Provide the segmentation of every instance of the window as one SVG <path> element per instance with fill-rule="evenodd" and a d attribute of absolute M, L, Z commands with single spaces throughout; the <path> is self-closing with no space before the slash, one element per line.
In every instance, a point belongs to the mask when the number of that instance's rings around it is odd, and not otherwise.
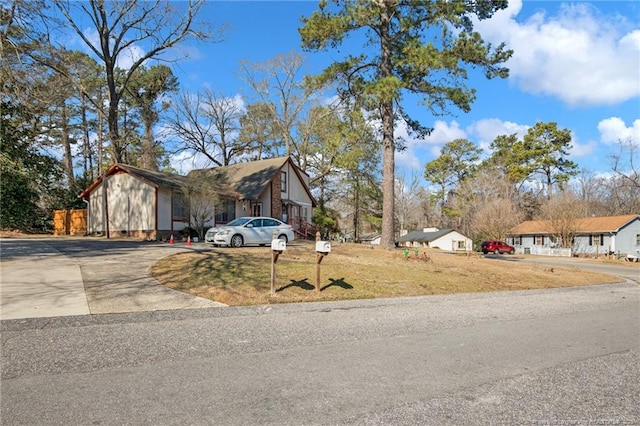
<path fill-rule="evenodd" d="M 235 200 L 231 199 L 223 199 L 216 205 L 215 212 L 215 223 L 226 223 L 234 219 L 235 219 Z"/>
<path fill-rule="evenodd" d="M 463 249 L 463 251 L 466 247 L 465 246 L 465 242 L 464 240 L 460 240 L 458 241 L 457 242 L 457 249 Z"/>
<path fill-rule="evenodd" d="M 596 246 L 603 245 L 603 235 L 601 234 L 597 235 L 590 235 L 590 245 L 594 245 Z"/>
<path fill-rule="evenodd" d="M 287 191 L 287 173 L 283 171 L 281 173 L 281 192 L 286 193 Z"/>
<path fill-rule="evenodd" d="M 252 205 L 252 216 L 256 217 L 258 216 L 262 216 L 262 203 L 256 203 Z"/>
<path fill-rule="evenodd" d="M 538 235 L 536 235 L 535 238 L 535 245 L 539 246 L 543 246 L 544 244 L 544 236 Z"/>
<path fill-rule="evenodd" d="M 172 195 L 172 212 L 173 220 L 188 221 L 189 217 L 188 203 L 186 198 L 184 194 L 180 192 L 174 191 Z"/>
<path fill-rule="evenodd" d="M 261 219 L 254 219 L 247 224 L 248 226 L 256 228 L 264 226 L 263 225 L 263 220 Z"/>
<path fill-rule="evenodd" d="M 639 246 L 640 246 L 640 234 L 636 234 L 636 245 Z"/>

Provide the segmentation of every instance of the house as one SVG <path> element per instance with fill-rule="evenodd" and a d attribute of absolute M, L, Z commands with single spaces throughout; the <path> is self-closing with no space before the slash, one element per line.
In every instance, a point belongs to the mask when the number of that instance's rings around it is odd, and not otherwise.
<path fill-rule="evenodd" d="M 409 247 L 424 247 L 437 248 L 448 251 L 471 251 L 473 244 L 471 239 L 450 228 L 440 230 L 436 228 L 425 228 L 421 231 L 412 231 L 401 237 L 397 240 L 400 246 Z"/>
<path fill-rule="evenodd" d="M 525 221 L 514 228 L 510 231 L 508 240 L 519 253 L 563 256 L 580 255 L 596 255 L 614 253 L 630 257 L 637 257 L 640 250 L 640 214 L 576 219 L 572 226 L 571 234 L 573 243 L 571 249 L 560 249 L 559 232 L 554 232 L 554 225 L 549 221 Z"/>
<path fill-rule="evenodd" d="M 267 216 L 277 218 L 291 224 L 299 236 L 313 235 L 312 212 L 315 202 L 309 190 L 309 178 L 288 156 L 209 169 L 194 170 L 187 176 L 151 171 L 124 164 L 115 164 L 80 194 L 88 205 L 87 234 L 103 234 L 111 237 L 123 235 L 148 239 L 160 239 L 181 231 L 192 223 L 192 211 L 199 200 L 185 196 L 185 189 L 190 182 L 207 180 L 211 187 L 221 192 L 215 200 L 205 200 L 211 205 L 213 221 L 208 221 L 207 226 L 228 222 L 240 216 Z"/>

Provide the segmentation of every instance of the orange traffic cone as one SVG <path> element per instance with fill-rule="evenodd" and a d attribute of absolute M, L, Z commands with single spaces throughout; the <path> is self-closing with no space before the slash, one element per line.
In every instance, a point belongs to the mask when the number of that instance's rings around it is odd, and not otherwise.
<path fill-rule="evenodd" d="M 170 235 L 169 244 L 174 244 L 174 238 L 173 234 Z"/>
<path fill-rule="evenodd" d="M 191 246 L 191 239 L 189 235 L 186 243 L 187 246 Z"/>

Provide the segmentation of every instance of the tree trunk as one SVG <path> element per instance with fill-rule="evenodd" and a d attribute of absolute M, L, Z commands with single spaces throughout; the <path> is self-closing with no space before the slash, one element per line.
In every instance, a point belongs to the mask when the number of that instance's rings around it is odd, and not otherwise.
<path fill-rule="evenodd" d="M 382 181 L 383 197 L 382 231 L 381 234 L 381 247 L 391 249 L 395 247 L 394 222 L 394 215 L 395 163 L 395 149 L 393 125 L 394 125 L 393 102 L 393 98 L 387 94 L 383 94 L 380 105 L 382 123 L 383 167 L 383 177 Z M 392 68 L 390 50 L 390 42 L 389 34 L 390 18 L 386 9 L 383 8 L 381 14 L 380 36 L 381 42 L 381 80 L 392 76 Z"/>
<path fill-rule="evenodd" d="M 64 166 L 68 184 L 68 188 L 72 189 L 74 188 L 74 184 L 73 161 L 68 127 L 67 116 L 66 103 L 63 101 L 61 108 L 61 115 L 60 119 L 62 128 L 62 133 L 61 135 L 64 152 Z"/>
<path fill-rule="evenodd" d="M 152 126 L 154 124 L 145 119 L 145 138 L 143 139 L 142 154 L 142 167 L 147 170 L 158 171 L 158 163 L 153 140 L 154 138 Z"/>

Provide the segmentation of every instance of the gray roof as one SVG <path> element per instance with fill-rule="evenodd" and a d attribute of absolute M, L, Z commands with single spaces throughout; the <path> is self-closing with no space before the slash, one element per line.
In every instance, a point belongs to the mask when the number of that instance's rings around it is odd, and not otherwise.
<path fill-rule="evenodd" d="M 178 189 L 182 187 L 185 181 L 185 177 L 180 175 L 155 171 L 148 170 L 125 164 L 119 164 L 118 166 L 123 169 L 131 172 L 139 176 L 157 186 Z"/>
<path fill-rule="evenodd" d="M 449 233 L 455 231 L 450 228 L 446 228 L 436 231 L 427 232 L 419 231 L 413 231 L 399 238 L 398 237 L 398 242 L 430 242 L 434 241 L 443 236 Z"/>
<path fill-rule="evenodd" d="M 236 164 L 208 169 L 195 170 L 188 174 L 191 178 L 194 175 L 201 175 L 222 187 L 232 188 L 240 200 L 253 200 L 258 199 L 269 183 L 281 169 L 286 162 L 291 159 L 288 157 L 279 157 L 268 159 Z"/>
<path fill-rule="evenodd" d="M 116 163 L 109 168 L 105 174 L 110 176 L 122 171 L 133 174 L 157 187 L 166 187 L 174 189 L 181 189 L 184 185 L 185 177 L 179 175 L 148 170 L 125 164 Z M 79 194 L 79 197 L 88 198 L 91 192 L 101 184 L 105 175 L 101 175 L 87 188 L 83 192 Z"/>

